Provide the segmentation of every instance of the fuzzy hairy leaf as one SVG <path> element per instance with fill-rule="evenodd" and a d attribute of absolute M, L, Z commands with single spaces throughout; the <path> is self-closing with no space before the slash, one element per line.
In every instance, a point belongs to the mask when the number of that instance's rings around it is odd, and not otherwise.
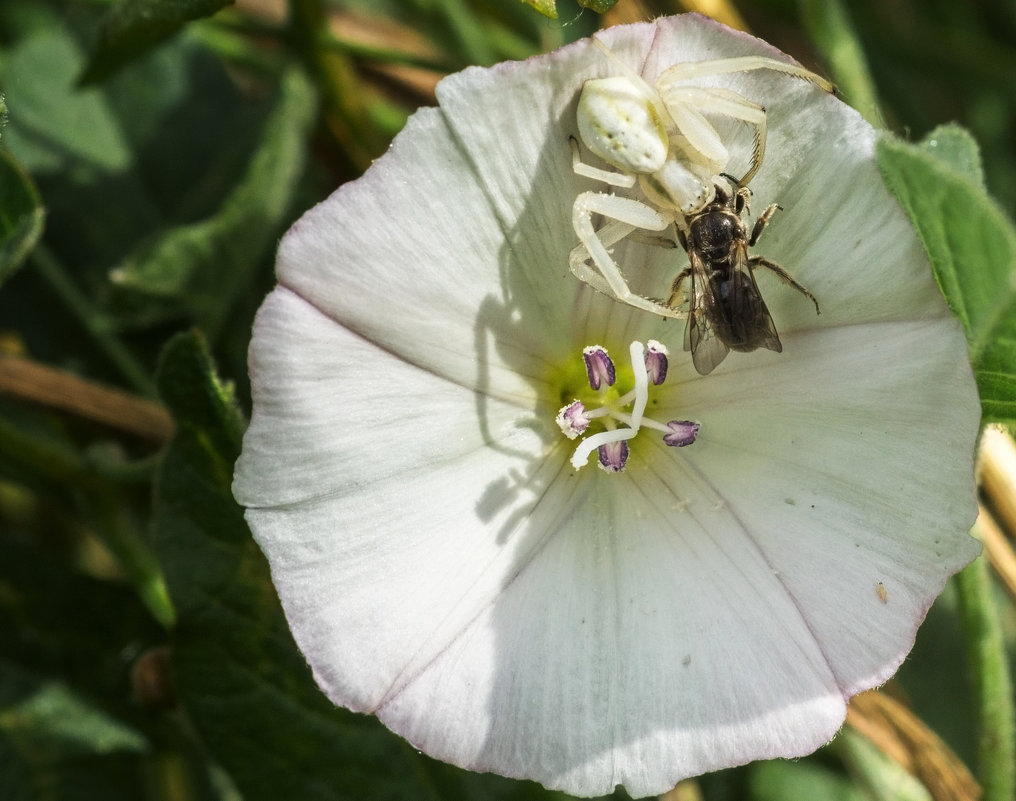
<path fill-rule="evenodd" d="M 964 325 L 986 421 L 1016 421 L 1016 232 L 1012 223 L 986 194 L 980 182 L 979 158 L 971 147 L 973 141 L 953 132 L 943 135 L 940 128 L 919 146 L 884 137 L 878 143 L 877 158 L 884 181 L 912 220 L 928 252 L 938 282 L 949 305 Z"/>

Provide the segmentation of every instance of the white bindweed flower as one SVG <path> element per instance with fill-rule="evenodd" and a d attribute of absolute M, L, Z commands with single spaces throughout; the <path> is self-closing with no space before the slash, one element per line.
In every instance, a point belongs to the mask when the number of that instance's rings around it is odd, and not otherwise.
<path fill-rule="evenodd" d="M 684 323 L 636 310 L 597 293 L 571 275 L 572 205 L 578 193 L 598 186 L 572 172 L 570 144 L 582 82 L 613 73 L 601 50 L 586 40 L 544 57 L 458 73 L 439 85 L 440 108 L 418 111 L 384 158 L 300 219 L 280 245 L 277 286 L 257 316 L 250 359 L 254 406 L 234 490 L 265 553 L 293 632 L 321 687 L 336 704 L 374 715 L 425 753 L 470 769 L 528 778 L 579 795 L 607 793 L 620 783 L 637 796 L 665 791 L 684 777 L 760 758 L 806 754 L 834 736 L 851 695 L 886 681 L 911 648 L 917 627 L 947 578 L 975 556 L 972 454 L 980 411 L 961 329 L 946 309 L 913 228 L 884 188 L 873 159 L 875 132 L 850 108 L 803 81 L 763 70 L 705 79 L 763 104 L 768 113 L 768 154 L 752 185 L 753 209 L 782 204 L 756 251 L 782 265 L 817 296 L 823 312 L 766 273 L 757 277 L 783 341 L 783 352 L 732 353 L 710 376 L 698 376 L 682 347 Z M 756 39 L 690 14 L 603 32 L 604 43 L 650 82 L 672 63 L 751 54 L 787 58 Z M 629 237 L 611 252 L 638 293 L 660 298 L 687 261 L 685 252 Z M 716 122 L 733 155 L 748 153 L 752 131 L 730 119 Z"/>

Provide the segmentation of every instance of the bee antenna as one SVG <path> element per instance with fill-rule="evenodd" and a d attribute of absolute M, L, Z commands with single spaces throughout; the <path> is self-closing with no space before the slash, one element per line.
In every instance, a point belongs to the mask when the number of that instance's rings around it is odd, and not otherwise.
<path fill-rule="evenodd" d="M 751 190 L 739 180 L 729 173 L 720 173 L 719 176 L 727 180 L 735 192 L 739 192 L 743 189 L 751 193 Z"/>

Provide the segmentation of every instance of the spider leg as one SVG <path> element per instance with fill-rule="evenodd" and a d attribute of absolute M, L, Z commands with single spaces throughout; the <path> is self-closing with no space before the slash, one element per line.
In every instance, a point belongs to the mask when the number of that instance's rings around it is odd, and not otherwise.
<path fill-rule="evenodd" d="M 729 159 L 727 152 L 714 128 L 703 118 L 702 111 L 719 114 L 748 123 L 754 128 L 752 153 L 749 169 L 738 182 L 738 186 L 745 186 L 758 171 L 764 158 L 767 131 L 765 108 L 728 89 L 675 86 L 661 89 L 661 94 L 676 124 L 692 146 L 705 156 L 725 168 Z M 696 125 L 698 118 L 709 128 L 705 130 Z"/>
<path fill-rule="evenodd" d="M 766 138 L 765 108 L 727 89 L 714 88 L 678 87 L 681 82 L 696 78 L 767 69 L 802 79 L 830 93 L 836 92 L 833 83 L 798 65 L 759 56 L 748 56 L 734 58 L 689 62 L 674 65 L 660 74 L 655 86 L 674 117 L 674 107 L 691 104 L 698 108 L 723 114 L 755 125 L 754 143 L 750 167 L 739 182 L 740 187 L 748 184 L 760 168 L 764 157 Z M 702 155 L 709 155 L 711 146 L 723 143 L 706 139 L 696 142 L 694 129 L 689 139 Z M 689 93 L 690 88 L 702 93 L 698 101 L 695 94 Z M 681 125 L 675 115 L 675 124 Z"/>
<path fill-rule="evenodd" d="M 634 231 L 627 237 L 637 243 L 668 249 L 675 249 L 680 245 L 674 239 L 666 236 L 654 236 Z M 601 241 L 603 238 L 601 228 Z"/>
<path fill-rule="evenodd" d="M 662 73 L 657 82 L 658 87 L 680 81 L 688 80 L 693 78 L 767 69 L 800 78 L 832 94 L 836 90 L 831 82 L 813 72 L 795 64 L 760 56 L 745 56 L 740 57 L 680 63 L 672 66 Z"/>
<path fill-rule="evenodd" d="M 575 137 L 569 137 L 569 141 L 572 151 L 572 163 L 573 171 L 578 175 L 602 182 L 612 186 L 623 188 L 631 188 L 636 183 L 636 176 L 595 167 L 582 161 L 578 143 Z"/>
<path fill-rule="evenodd" d="M 569 267 L 576 277 L 606 295 L 634 307 L 667 317 L 683 317 L 681 313 L 635 293 L 630 289 L 620 269 L 606 249 L 636 230 L 662 231 L 671 223 L 671 219 L 639 201 L 596 192 L 585 192 L 578 196 L 573 207 L 573 225 L 580 242 L 569 254 Z M 592 214 L 599 214 L 611 221 L 598 230 L 593 227 Z M 590 258 L 596 270 L 587 263 Z"/>
<path fill-rule="evenodd" d="M 687 143 L 688 156 L 693 157 L 696 162 L 708 163 L 712 169 L 723 169 L 729 160 L 729 153 L 716 130 L 699 109 L 703 107 L 703 102 L 707 91 L 696 87 L 677 87 L 661 96 L 675 126 Z"/>
<path fill-rule="evenodd" d="M 610 297 L 616 297 L 615 291 L 598 268 L 588 263 L 591 255 L 586 245 L 581 242 L 570 251 L 569 258 L 569 265 L 573 275 L 596 290 Z M 609 248 L 636 230 L 633 226 L 617 221 L 610 221 L 594 232 L 604 248 Z"/>

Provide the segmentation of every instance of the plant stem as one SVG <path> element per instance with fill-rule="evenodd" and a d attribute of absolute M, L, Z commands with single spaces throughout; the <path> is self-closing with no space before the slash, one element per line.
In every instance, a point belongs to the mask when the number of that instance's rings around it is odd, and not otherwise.
<path fill-rule="evenodd" d="M 885 128 L 876 88 L 861 45 L 856 35 L 847 11 L 841 0 L 801 0 L 802 17 L 812 39 L 827 61 L 838 89 L 849 103 L 856 109 L 876 128 Z"/>
<path fill-rule="evenodd" d="M 123 377 L 136 390 L 149 398 L 156 395 L 154 381 L 136 358 L 110 330 L 102 315 L 70 279 L 62 265 L 45 245 L 39 244 L 34 251 L 31 258 L 34 267 L 65 306 L 82 325 L 94 341 L 104 352 Z"/>
<path fill-rule="evenodd" d="M 5 462 L 30 475 L 38 476 L 53 483 L 77 490 L 96 533 L 105 546 L 117 559 L 123 571 L 153 616 L 165 626 L 171 625 L 175 616 L 159 565 L 152 550 L 122 513 L 115 487 L 93 470 L 75 451 L 56 442 L 45 441 L 22 431 L 0 417 L 0 462 Z"/>
<path fill-rule="evenodd" d="M 348 55 L 329 45 L 327 14 L 320 0 L 293 0 L 291 7 L 292 28 L 298 53 L 304 58 L 320 89 L 325 106 L 325 121 L 331 134 L 341 146 L 345 156 L 356 169 L 363 172 L 384 149 L 384 144 L 374 128 L 366 109 L 364 88 Z"/>
<path fill-rule="evenodd" d="M 1000 618 L 993 594 L 992 578 L 987 560 L 982 555 L 957 576 L 966 648 L 979 720 L 979 778 L 983 788 L 983 801 L 1011 801 L 1016 791 L 1016 764 L 1013 759 L 1015 743 L 1012 687 Z"/>

